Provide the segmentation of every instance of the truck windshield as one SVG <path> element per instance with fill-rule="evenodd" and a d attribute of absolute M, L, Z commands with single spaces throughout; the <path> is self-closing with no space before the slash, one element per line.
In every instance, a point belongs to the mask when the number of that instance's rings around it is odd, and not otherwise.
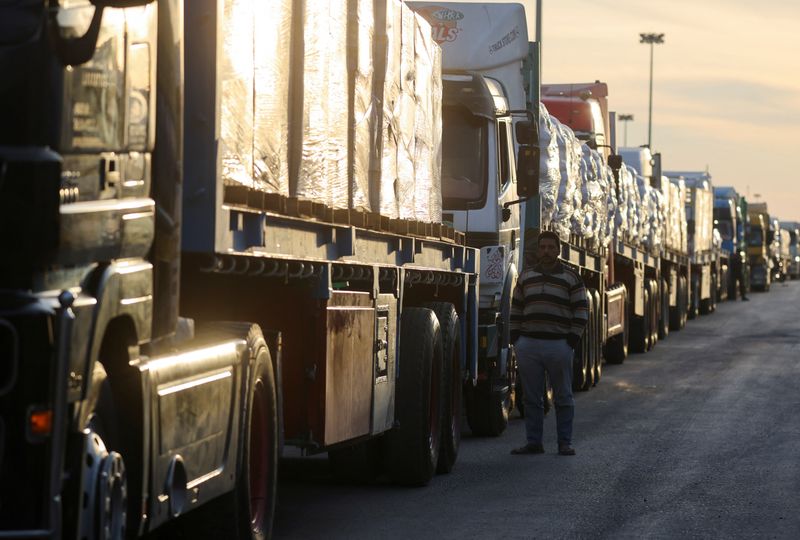
<path fill-rule="evenodd" d="M 749 233 L 748 240 L 748 246 L 761 246 L 763 243 L 763 235 L 761 227 L 755 226 L 751 226 Z"/>
<path fill-rule="evenodd" d="M 723 240 L 730 240 L 733 238 L 732 225 L 730 221 L 719 220 L 716 226 Z"/>
<path fill-rule="evenodd" d="M 443 116 L 442 149 L 442 190 L 443 208 L 447 210 L 457 210 L 474 209 L 480 207 L 485 200 L 487 191 L 487 157 L 488 120 L 471 114 L 465 107 L 444 107 L 442 112 Z"/>

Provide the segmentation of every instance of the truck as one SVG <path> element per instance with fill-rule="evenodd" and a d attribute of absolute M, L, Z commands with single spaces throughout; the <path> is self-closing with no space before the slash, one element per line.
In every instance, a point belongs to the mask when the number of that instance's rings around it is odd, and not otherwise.
<path fill-rule="evenodd" d="M 607 146 L 613 146 L 612 115 L 608 113 L 606 84 L 570 85 L 599 98 L 592 117 L 598 123 L 590 129 L 574 131 L 550 114 L 540 91 L 538 43 L 528 41 L 524 6 L 516 4 L 486 4 L 411 1 L 410 5 L 430 22 L 443 50 L 443 185 L 453 177 L 453 201 L 445 200 L 443 212 L 457 229 L 465 232 L 468 244 L 481 248 L 479 385 L 484 380 L 484 391 L 500 391 L 506 404 L 522 402 L 518 390 L 513 383 L 513 364 L 502 359 L 515 357 L 507 336 L 508 304 L 520 266 L 533 262 L 519 252 L 544 229 L 556 231 L 562 239 L 562 260 L 582 276 L 590 297 L 590 323 L 575 356 L 573 384 L 576 390 L 587 390 L 600 381 L 604 361 L 622 363 L 628 355 L 630 340 L 635 350 L 647 350 L 657 342 L 661 322 L 662 294 L 679 306 L 678 284 L 662 284 L 659 269 L 661 230 L 657 225 L 658 212 L 649 213 L 653 221 L 643 220 L 629 240 L 617 234 L 618 198 L 630 199 L 631 214 L 636 214 L 643 205 L 639 187 L 629 172 L 620 172 L 621 162 Z M 518 190 L 517 200 L 510 191 L 517 173 L 533 168 L 539 182 L 530 189 Z M 647 205 L 660 205 L 654 187 L 641 185 Z M 628 191 L 626 195 L 617 193 L 615 174 L 623 174 Z M 468 404 L 467 417 L 473 432 L 484 433 L 481 425 L 475 422 Z"/>
<path fill-rule="evenodd" d="M 673 182 L 683 181 L 687 187 L 686 209 L 688 237 L 691 271 L 691 278 L 689 290 L 689 319 L 694 318 L 698 315 L 712 313 L 716 308 L 718 293 L 718 285 L 728 283 L 729 252 L 722 250 L 721 239 L 714 234 L 713 215 L 714 194 L 710 174 L 706 171 L 666 171 L 665 175 Z"/>
<path fill-rule="evenodd" d="M 781 221 L 780 224 L 781 228 L 787 230 L 789 234 L 789 257 L 787 269 L 787 273 L 790 279 L 794 280 L 800 278 L 800 247 L 798 243 L 800 242 L 800 222 L 794 221 Z"/>
<path fill-rule="evenodd" d="M 773 259 L 775 264 L 774 275 L 776 281 L 784 282 L 789 277 L 791 261 L 791 233 L 789 229 L 781 226 L 779 218 L 773 218 L 773 229 L 775 230 L 774 255 Z"/>
<path fill-rule="evenodd" d="M 625 164 L 633 169 L 639 182 L 647 181 L 651 186 L 658 188 L 663 195 L 665 220 L 663 231 L 663 240 L 658 254 L 660 259 L 657 269 L 651 270 L 651 275 L 657 272 L 660 276 L 661 308 L 659 319 L 659 334 L 665 338 L 670 329 L 678 331 L 684 327 L 689 314 L 689 288 L 691 269 L 689 258 L 689 240 L 687 228 L 686 208 L 687 190 L 684 181 L 672 182 L 662 174 L 662 157 L 660 153 L 653 154 L 647 145 L 638 147 L 619 148 L 618 152 Z"/>
<path fill-rule="evenodd" d="M 748 235 L 748 256 L 750 264 L 750 285 L 752 290 L 769 291 L 771 285 L 774 265 L 772 251 L 773 235 L 771 231 L 772 223 L 766 202 L 752 202 L 748 208 L 750 225 Z"/>
<path fill-rule="evenodd" d="M 740 292 L 746 293 L 749 287 L 749 264 L 747 256 L 747 237 L 746 232 L 749 226 L 749 216 L 746 198 L 737 192 L 735 188 L 728 186 L 716 186 L 714 190 L 714 224 L 721 234 L 723 249 L 730 253 L 731 269 L 728 275 L 727 290 L 727 299 L 736 300 Z"/>
<path fill-rule="evenodd" d="M 331 4 L 331 10 L 301 10 L 291 1 L 270 3 L 226 0 L 95 0 L 69 3 L 5 3 L 0 10 L 0 66 L 7 75 L 0 84 L 0 231 L 5 239 L 0 274 L 0 538 L 118 538 L 143 535 L 169 524 L 184 524 L 196 534 L 221 538 L 269 538 L 274 514 L 278 461 L 285 445 L 310 453 L 328 452 L 335 467 L 385 470 L 398 483 L 420 485 L 455 465 L 460 437 L 462 387 L 477 382 L 479 250 L 465 246 L 463 235 L 440 221 L 437 49 L 428 24 L 398 1 Z"/>

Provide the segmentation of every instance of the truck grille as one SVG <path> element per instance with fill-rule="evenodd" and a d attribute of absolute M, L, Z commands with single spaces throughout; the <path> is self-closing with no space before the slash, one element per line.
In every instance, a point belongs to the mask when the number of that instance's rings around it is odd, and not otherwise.
<path fill-rule="evenodd" d="M 40 310 L 33 308 L 30 304 L 15 313 L 3 312 L 7 306 L 0 295 L 0 357 L 2 361 L 0 390 L 0 533 L 5 530 L 41 529 L 47 519 L 48 483 L 51 453 L 49 439 L 34 440 L 27 431 L 29 411 L 32 405 L 47 405 L 49 400 L 53 362 L 49 317 Z"/>
<path fill-rule="evenodd" d="M 0 318 L 0 396 L 6 394 L 12 387 L 15 381 L 18 369 L 17 346 L 17 339 L 16 332 L 11 324 Z"/>

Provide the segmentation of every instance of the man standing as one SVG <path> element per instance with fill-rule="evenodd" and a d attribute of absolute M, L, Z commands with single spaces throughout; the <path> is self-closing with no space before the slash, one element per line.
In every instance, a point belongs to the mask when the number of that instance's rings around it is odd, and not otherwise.
<path fill-rule="evenodd" d="M 574 402 L 572 392 L 572 375 L 574 350 L 578 345 L 588 320 L 588 304 L 586 291 L 580 276 L 559 261 L 560 239 L 554 232 L 544 231 L 538 235 L 536 247 L 537 263 L 525 268 L 519 277 L 513 295 L 510 316 L 511 337 L 516 349 L 519 374 L 523 389 L 527 445 L 512 450 L 512 454 L 543 454 L 543 393 L 546 372 L 553 389 L 555 398 L 558 444 L 558 454 L 567 456 L 576 454 L 571 444 L 574 413 Z"/>

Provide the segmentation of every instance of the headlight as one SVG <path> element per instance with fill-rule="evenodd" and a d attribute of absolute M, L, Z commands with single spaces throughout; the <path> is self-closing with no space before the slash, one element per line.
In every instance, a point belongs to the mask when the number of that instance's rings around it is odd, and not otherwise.
<path fill-rule="evenodd" d="M 800 256 L 795 256 L 794 260 L 796 261 L 794 262 L 800 262 Z"/>

